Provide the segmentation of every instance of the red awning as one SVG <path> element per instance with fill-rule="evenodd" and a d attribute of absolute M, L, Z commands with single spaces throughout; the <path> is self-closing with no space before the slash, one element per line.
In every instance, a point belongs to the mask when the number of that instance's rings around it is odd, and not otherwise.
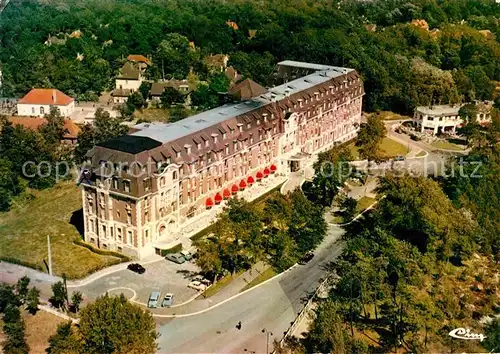
<path fill-rule="evenodd" d="M 231 189 L 232 193 L 237 193 L 239 190 L 238 186 L 235 184 L 234 184 Z"/>
<path fill-rule="evenodd" d="M 227 189 L 224 189 L 223 193 L 223 197 L 226 199 L 231 197 L 231 193 L 229 189 L 225 188 Z"/>
<path fill-rule="evenodd" d="M 270 166 L 270 170 L 272 174 L 273 173 L 277 171 L 277 166 L 273 164 Z"/>
<path fill-rule="evenodd" d="M 212 197 L 211 199 L 210 197 L 206 199 L 206 207 L 209 208 L 213 206 L 214 204 L 213 199 L 212 201 Z"/>
<path fill-rule="evenodd" d="M 268 176 L 270 173 L 269 167 L 268 169 L 267 166 L 264 170 L 264 176 Z"/>
<path fill-rule="evenodd" d="M 239 188 L 241 189 L 245 189 L 247 186 L 247 185 L 245 181 L 245 180 L 241 180 L 239 184 Z"/>
<path fill-rule="evenodd" d="M 221 194 L 219 193 L 218 192 L 215 196 L 215 203 L 218 204 L 223 200 L 223 198 Z"/>
<path fill-rule="evenodd" d="M 255 183 L 255 181 L 253 177 L 251 176 L 250 175 L 247 179 L 247 183 L 250 185 L 254 183 Z"/>
<path fill-rule="evenodd" d="M 259 180 L 263 178 L 263 173 L 259 171 L 260 172 L 257 172 L 256 176 L 257 180 Z"/>

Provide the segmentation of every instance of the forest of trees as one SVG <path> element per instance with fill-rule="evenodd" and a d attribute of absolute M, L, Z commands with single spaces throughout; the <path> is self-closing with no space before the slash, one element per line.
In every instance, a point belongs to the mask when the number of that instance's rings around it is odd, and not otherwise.
<path fill-rule="evenodd" d="M 4 78 L 3 94 L 8 97 L 24 95 L 31 87 L 55 87 L 80 99 L 86 99 L 112 87 L 112 79 L 129 53 L 149 55 L 154 60 L 149 74 L 151 79 L 158 79 L 165 73 L 166 77 L 185 78 L 191 68 L 204 78 L 207 73 L 200 59 L 209 54 L 225 53 L 230 56 L 230 64 L 244 75 L 264 85 L 278 60 L 290 59 L 352 67 L 360 72 L 365 82 L 365 110 L 391 110 L 408 114 L 415 105 L 492 98 L 495 82 L 500 80 L 500 44 L 494 39 L 489 39 L 477 30 L 488 30 L 499 39 L 500 35 L 500 7 L 492 0 L 445 0 L 337 1 L 225 1 L 115 0 L 111 1 L 87 0 L 75 3 L 63 1 L 12 0 L 3 13 L 0 25 L 0 63 Z M 429 26 L 429 30 L 408 24 L 415 19 L 425 19 Z M 229 19 L 237 24 L 237 29 L 226 24 Z M 375 32 L 368 29 L 364 25 L 377 25 Z M 196 50 L 190 50 L 189 41 L 195 42 Z M 57 37 L 60 41 L 47 41 L 50 37 Z"/>
<path fill-rule="evenodd" d="M 498 298 L 498 282 L 494 280 L 500 261 L 500 240 L 499 236 L 500 204 L 500 148 L 497 142 L 500 132 L 499 117 L 494 110 L 493 123 L 479 134 L 481 138 L 473 140 L 471 153 L 465 158 L 451 159 L 446 177 L 432 178 L 388 175 L 379 179 L 378 195 L 384 195 L 375 209 L 363 218 L 347 227 L 344 237 L 346 244 L 342 257 L 332 267 L 341 278 L 325 300 L 320 301 L 316 316 L 305 339 L 300 341 L 290 341 L 285 351 L 301 352 L 359 353 L 403 351 L 412 352 L 464 352 L 498 351 L 499 346 L 498 319 L 481 329 L 480 318 L 500 313 Z M 482 343 L 471 341 L 454 341 L 447 333 L 457 327 L 471 328 L 490 337 Z"/>

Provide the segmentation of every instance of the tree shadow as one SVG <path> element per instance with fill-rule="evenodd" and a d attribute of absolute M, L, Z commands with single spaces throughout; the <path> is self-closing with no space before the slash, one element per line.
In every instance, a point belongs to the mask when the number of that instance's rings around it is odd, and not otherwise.
<path fill-rule="evenodd" d="M 198 275 L 198 272 L 182 269 L 181 270 L 177 270 L 176 273 L 179 274 L 183 275 L 184 279 L 188 279 L 194 277 L 192 276 Z"/>
<path fill-rule="evenodd" d="M 83 212 L 83 208 L 80 208 L 72 213 L 70 220 L 70 224 L 73 225 L 83 238 L 84 234 L 84 223 Z"/>

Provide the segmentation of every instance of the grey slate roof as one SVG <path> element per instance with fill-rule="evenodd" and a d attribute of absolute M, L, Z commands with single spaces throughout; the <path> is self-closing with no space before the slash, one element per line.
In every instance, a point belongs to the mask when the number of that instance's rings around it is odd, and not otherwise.
<path fill-rule="evenodd" d="M 299 92 L 306 90 L 335 78 L 353 71 L 353 69 L 348 69 L 314 64 L 284 61 L 296 65 L 313 66 L 309 68 L 321 68 L 319 71 L 272 88 L 266 93 L 260 96 L 252 98 L 248 100 L 235 103 L 231 103 L 197 114 L 174 123 L 145 123 L 134 126 L 134 128 L 139 130 L 131 135 L 147 137 L 163 143 L 171 142 L 196 132 L 221 123 L 231 118 L 239 116 Z"/>

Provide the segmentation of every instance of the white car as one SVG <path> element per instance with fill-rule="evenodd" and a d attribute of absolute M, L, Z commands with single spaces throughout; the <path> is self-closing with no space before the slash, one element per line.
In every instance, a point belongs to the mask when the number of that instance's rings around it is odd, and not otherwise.
<path fill-rule="evenodd" d="M 191 281 L 188 285 L 188 287 L 199 291 L 203 291 L 208 287 L 200 281 L 198 280 L 193 280 L 195 281 Z"/>

